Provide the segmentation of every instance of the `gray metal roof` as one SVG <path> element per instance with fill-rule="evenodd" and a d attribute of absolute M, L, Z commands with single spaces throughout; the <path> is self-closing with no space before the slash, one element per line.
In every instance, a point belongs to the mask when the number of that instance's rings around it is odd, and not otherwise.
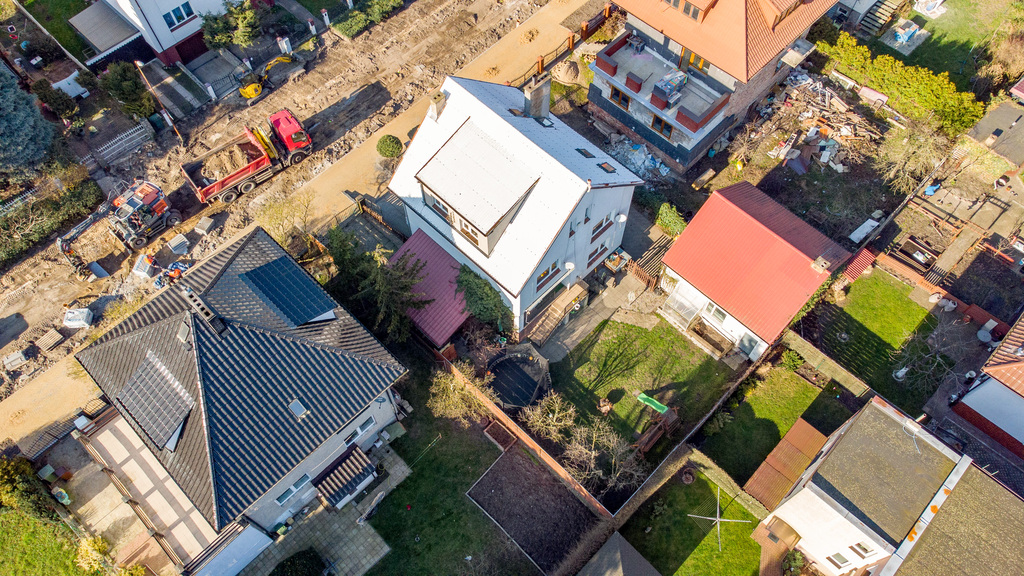
<path fill-rule="evenodd" d="M 983 143 L 992 135 L 997 136 L 991 147 L 994 151 L 1018 166 L 1024 163 L 1024 107 L 1012 102 L 1005 102 L 990 110 L 970 131 L 968 135 L 977 141 Z"/>
<path fill-rule="evenodd" d="M 576 576 L 660 576 L 658 571 L 618 532 L 614 532 L 609 539 Z"/>
<path fill-rule="evenodd" d="M 121 402 L 114 403 L 205 518 L 218 530 L 230 523 L 325 440 L 341 429 L 406 371 L 370 333 L 328 295 L 263 229 L 254 227 L 193 268 L 177 284 L 162 290 L 148 303 L 76 356 L 108 398 L 143 397 L 161 405 L 150 412 L 176 415 L 181 409 L 159 378 L 143 379 L 165 388 L 164 392 L 140 391 L 139 368 L 149 356 L 157 359 L 166 372 L 196 404 L 188 414 L 175 451 L 164 450 Z M 329 301 L 336 319 L 299 325 L 265 296 L 247 285 L 241 276 L 274 261 L 290 269 L 283 276 L 290 299 L 312 302 L 312 310 Z M 180 289 L 190 287 L 225 323 L 220 333 L 191 308 Z M 298 397 L 310 412 L 296 419 L 287 405 Z M 190 327 L 185 343 L 178 338 L 183 321 Z M 172 420 L 161 416 L 156 422 Z"/>
<path fill-rule="evenodd" d="M 906 536 L 956 464 L 956 455 L 941 445 L 909 418 L 870 401 L 855 417 L 850 426 L 823 460 L 812 478 L 812 483 L 865 525 L 892 545 L 897 546 Z"/>

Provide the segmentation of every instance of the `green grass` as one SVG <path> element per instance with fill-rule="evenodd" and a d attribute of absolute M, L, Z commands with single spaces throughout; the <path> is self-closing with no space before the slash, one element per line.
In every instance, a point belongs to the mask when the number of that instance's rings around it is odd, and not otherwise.
<path fill-rule="evenodd" d="M 975 47 L 975 56 L 982 49 L 996 27 L 1001 21 L 1012 0 L 947 0 L 943 5 L 948 11 L 937 19 L 929 20 L 919 13 L 912 11 L 909 17 L 932 34 L 909 56 L 904 56 L 875 39 L 869 47 L 877 54 L 888 54 L 910 65 L 922 66 L 938 73 L 949 72 L 950 78 L 961 91 L 969 91 L 971 87 L 970 79 L 977 72 L 974 63 L 970 56 L 971 50 Z"/>
<path fill-rule="evenodd" d="M 582 414 L 596 416 L 598 400 L 607 396 L 614 404 L 610 422 L 626 439 L 640 434 L 653 412 L 636 399 L 634 393 L 642 391 L 669 406 L 677 408 L 682 425 L 679 435 L 685 434 L 704 415 L 726 390 L 734 373 L 725 365 L 715 360 L 699 349 L 663 320 L 650 331 L 632 325 L 605 321 L 563 360 L 551 366 L 553 388 L 567 397 Z"/>
<path fill-rule="evenodd" d="M 0 562 L 1 572 L 6 576 L 87 576 L 86 572 L 82 571 L 75 563 L 76 545 L 73 535 L 62 523 L 57 522 L 51 523 L 30 517 L 20 512 L 5 509 L 0 512 Z"/>
<path fill-rule="evenodd" d="M 852 415 L 838 400 L 820 390 L 792 371 L 782 368 L 775 368 L 771 372 L 733 413 L 733 420 L 718 433 L 707 439 L 701 450 L 742 486 L 801 415 L 824 434 L 828 435 Z"/>
<path fill-rule="evenodd" d="M 846 301 L 840 306 L 825 303 L 818 308 L 824 332 L 821 344 L 823 351 L 887 399 L 912 415 L 917 415 L 938 384 L 938 379 L 932 380 L 928 374 L 914 374 L 902 383 L 896 382 L 891 375 L 899 361 L 893 359 L 893 351 L 904 349 L 901 354 L 914 354 L 914 349 L 905 349 L 907 338 L 916 333 L 926 337 L 934 328 L 936 321 L 926 310 L 908 298 L 912 288 L 879 269 L 872 274 L 859 279 L 851 285 Z M 849 337 L 844 343 L 842 336 L 844 333 Z"/>
<path fill-rule="evenodd" d="M 21 3 L 57 41 L 77 58 L 83 60 L 86 44 L 68 22 L 69 19 L 85 9 L 89 5 L 83 0 L 26 0 Z"/>
<path fill-rule="evenodd" d="M 668 576 L 758 576 L 761 547 L 750 537 L 758 521 L 723 491 L 722 496 L 723 518 L 749 520 L 749 523 L 721 523 L 722 551 L 719 552 L 715 530 L 707 534 L 686 514 L 714 515 L 717 486 L 699 474 L 689 487 L 674 476 L 635 513 L 619 532 L 662 574 Z M 666 506 L 665 512 L 652 519 L 654 504 L 661 500 Z"/>
<path fill-rule="evenodd" d="M 318 22 L 322 22 L 321 9 L 327 9 L 330 17 L 335 17 L 347 8 L 347 3 L 343 0 L 298 0 L 300 4 L 312 13 L 314 17 L 319 19 Z"/>
<path fill-rule="evenodd" d="M 425 405 L 428 395 L 429 384 L 425 369 L 419 368 L 399 392 L 414 406 L 414 413 L 403 422 L 409 433 L 393 442 L 392 447 L 410 466 L 423 453 L 423 457 L 414 464 L 412 474 L 382 501 L 378 512 L 371 520 L 371 524 L 392 549 L 368 574 L 375 575 L 400 574 L 455 574 L 468 569 L 486 573 L 485 565 L 502 573 L 531 574 L 536 572 L 527 558 L 517 549 L 503 546 L 505 539 L 498 527 L 464 494 L 501 453 L 477 428 L 461 429 L 446 420 L 435 419 Z M 433 447 L 427 448 L 439 433 L 441 437 Z M 471 564 L 463 559 L 472 555 Z"/>

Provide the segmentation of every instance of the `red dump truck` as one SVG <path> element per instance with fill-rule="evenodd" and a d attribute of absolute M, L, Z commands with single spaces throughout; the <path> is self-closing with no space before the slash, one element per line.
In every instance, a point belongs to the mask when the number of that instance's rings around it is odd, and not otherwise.
<path fill-rule="evenodd" d="M 286 109 L 272 114 L 265 125 L 252 128 L 245 128 L 242 134 L 180 166 L 188 183 L 202 202 L 217 200 L 228 203 L 234 201 L 241 194 L 247 193 L 282 169 L 300 162 L 310 154 L 312 147 L 310 136 L 292 112 Z M 227 169 L 227 173 L 218 173 L 212 165 L 218 162 L 219 167 Z"/>

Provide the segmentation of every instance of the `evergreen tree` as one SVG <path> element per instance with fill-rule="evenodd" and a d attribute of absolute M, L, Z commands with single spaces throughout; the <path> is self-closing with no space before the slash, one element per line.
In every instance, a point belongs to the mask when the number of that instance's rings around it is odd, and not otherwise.
<path fill-rule="evenodd" d="M 12 75 L 0 74 L 0 173 L 7 181 L 22 181 L 30 179 L 35 175 L 35 170 L 45 158 L 54 136 L 54 126 L 43 118 L 33 96 L 20 89 Z"/>
<path fill-rule="evenodd" d="M 109 66 L 101 81 L 101 86 L 116 99 L 122 103 L 122 107 L 125 112 L 145 118 L 155 113 L 156 107 L 144 81 L 135 65 L 127 62 L 115 62 Z"/>
<path fill-rule="evenodd" d="M 432 302 L 432 299 L 424 299 L 422 293 L 414 292 L 414 288 L 423 278 L 421 273 L 425 263 L 419 260 L 411 261 L 413 255 L 409 253 L 403 255 L 394 262 L 389 263 L 389 256 L 393 252 L 378 245 L 372 254 L 373 261 L 369 266 L 368 276 L 361 284 L 362 291 L 356 296 L 371 300 L 376 309 L 374 329 L 385 327 L 390 341 L 404 342 L 411 333 L 411 321 L 406 311 L 413 309 L 421 309 Z"/>
<path fill-rule="evenodd" d="M 243 0 L 233 5 L 227 5 L 227 9 L 234 28 L 232 35 L 232 39 L 234 43 L 242 47 L 246 47 L 250 46 L 258 39 L 261 34 L 260 19 L 260 12 L 247 0 Z"/>

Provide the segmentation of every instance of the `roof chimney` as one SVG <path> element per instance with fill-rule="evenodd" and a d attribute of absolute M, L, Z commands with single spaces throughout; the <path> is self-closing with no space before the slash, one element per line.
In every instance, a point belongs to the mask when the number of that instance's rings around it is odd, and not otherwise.
<path fill-rule="evenodd" d="M 221 334 L 226 328 L 226 324 L 203 300 L 195 291 L 188 287 L 184 287 L 181 291 L 195 313 L 201 316 L 207 323 L 217 334 Z"/>
<path fill-rule="evenodd" d="M 822 256 L 819 256 L 811 265 L 812 269 L 818 273 L 822 273 L 827 271 L 831 267 L 831 263 Z"/>
<path fill-rule="evenodd" d="M 447 96 L 442 92 L 438 91 L 430 95 L 430 107 L 428 113 L 428 117 L 436 122 L 445 108 Z"/>
<path fill-rule="evenodd" d="M 548 118 L 550 106 L 551 78 L 549 73 L 545 72 L 531 78 L 523 89 L 524 95 L 524 110 L 527 115 L 536 119 Z"/>

